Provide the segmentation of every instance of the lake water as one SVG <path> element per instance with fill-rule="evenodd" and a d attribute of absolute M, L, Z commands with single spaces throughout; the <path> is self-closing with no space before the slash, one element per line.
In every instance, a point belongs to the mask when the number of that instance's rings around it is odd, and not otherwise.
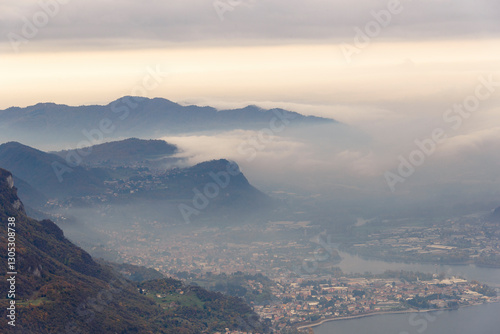
<path fill-rule="evenodd" d="M 444 273 L 448 276 L 460 276 L 470 280 L 477 280 L 484 283 L 500 287 L 500 269 L 494 268 L 477 267 L 474 265 L 443 265 L 421 264 L 411 264 L 391 262 L 376 260 L 366 260 L 357 256 L 342 252 L 338 252 L 342 258 L 342 262 L 338 265 L 345 273 L 358 273 L 371 272 L 375 274 L 382 273 L 387 270 L 395 270 L 416 271 L 430 273 Z"/>
<path fill-rule="evenodd" d="M 313 329 L 316 334 L 454 334 L 500 334 L 500 303 L 493 303 L 450 311 L 422 313 L 390 314 L 379 315 L 356 319 L 327 322 Z M 458 266 L 452 265 L 405 264 L 373 260 L 367 260 L 340 251 L 343 261 L 338 265 L 344 272 L 361 273 L 369 271 L 373 273 L 381 273 L 387 270 L 401 270 L 437 273 L 443 272 L 448 276 L 461 276 L 471 280 L 477 280 L 500 288 L 500 269 L 477 267 L 473 265 Z"/>
<path fill-rule="evenodd" d="M 358 319 L 334 321 L 325 323 L 323 325 L 313 328 L 315 334 L 500 334 L 500 303 L 493 303 L 477 306 L 469 307 L 451 311 L 420 313 L 392 314 L 378 315 Z"/>

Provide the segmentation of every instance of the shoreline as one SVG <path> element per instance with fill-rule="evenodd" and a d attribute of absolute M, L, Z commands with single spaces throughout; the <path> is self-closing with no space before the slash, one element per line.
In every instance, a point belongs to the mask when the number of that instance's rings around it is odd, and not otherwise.
<path fill-rule="evenodd" d="M 348 254 L 352 256 L 357 256 L 365 260 L 370 261 L 381 261 L 393 263 L 401 263 L 411 265 L 417 264 L 418 265 L 430 265 L 453 266 L 468 266 L 472 265 L 481 268 L 500 269 L 500 264 L 485 264 L 475 263 L 474 261 L 456 262 L 451 261 L 449 262 L 446 261 L 442 263 L 437 263 L 434 261 L 415 261 L 403 259 L 388 259 L 381 256 L 381 257 L 374 255 L 361 254 L 351 251 L 348 249 L 337 249 L 337 251 L 343 252 Z"/>
<path fill-rule="evenodd" d="M 485 303 L 480 303 L 482 304 L 463 305 L 456 308 L 451 308 L 429 309 L 423 310 L 411 309 L 396 311 L 389 311 L 375 312 L 360 314 L 349 316 L 337 317 L 324 319 L 311 323 L 297 326 L 296 329 L 299 330 L 316 327 L 328 322 L 344 320 L 349 320 L 373 316 L 389 314 L 394 314 L 417 313 L 423 313 L 444 310 L 457 310 L 461 308 L 471 307 L 476 306 L 482 305 Z M 500 303 L 500 299 L 496 299 L 496 300 L 488 302 L 485 304 L 493 303 Z"/>
<path fill-rule="evenodd" d="M 345 320 L 349 320 L 379 315 L 390 314 L 395 314 L 414 313 L 425 312 L 436 311 L 440 309 L 425 310 L 407 309 L 409 310 L 391 311 L 386 311 L 366 313 L 348 316 L 336 317 L 331 318 L 323 319 L 319 321 L 303 325 L 296 327 L 297 330 L 300 330 L 319 326 L 327 322 Z"/>

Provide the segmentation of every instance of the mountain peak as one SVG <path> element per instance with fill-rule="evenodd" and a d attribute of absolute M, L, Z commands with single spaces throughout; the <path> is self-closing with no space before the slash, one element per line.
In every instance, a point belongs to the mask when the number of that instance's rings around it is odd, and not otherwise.
<path fill-rule="evenodd" d="M 11 141 L 0 145 L 0 147 L 9 148 L 14 148 L 29 147 L 27 146 L 22 144 L 16 141 Z"/>
<path fill-rule="evenodd" d="M 249 105 L 241 109 L 244 110 L 252 110 L 261 111 L 265 111 L 264 109 L 256 105 L 252 105 L 254 104 L 250 105 Z"/>
<path fill-rule="evenodd" d="M 38 103 L 32 107 L 52 107 L 60 105 L 61 106 L 66 106 L 62 104 L 57 104 L 53 102 L 40 102 L 42 103 Z"/>
<path fill-rule="evenodd" d="M 194 172 L 203 171 L 225 171 L 229 170 L 236 174 L 241 174 L 238 164 L 236 162 L 225 159 L 213 159 L 215 160 L 205 161 L 197 164 L 187 169 Z"/>
<path fill-rule="evenodd" d="M 149 98 L 147 97 L 135 96 L 134 96 L 129 95 L 118 98 L 107 105 L 111 106 L 117 103 L 121 103 L 124 102 L 133 105 L 133 103 L 137 103 L 141 104 L 146 103 L 150 103 L 161 104 L 167 106 L 180 106 L 180 105 L 170 100 L 163 98 L 155 97 L 157 98 Z"/>
<path fill-rule="evenodd" d="M 0 155 L 5 153 L 8 152 L 18 152 L 16 153 L 22 152 L 37 155 L 37 154 L 41 154 L 45 153 L 35 148 L 28 146 L 16 141 L 12 141 L 2 144 L 0 144 Z"/>

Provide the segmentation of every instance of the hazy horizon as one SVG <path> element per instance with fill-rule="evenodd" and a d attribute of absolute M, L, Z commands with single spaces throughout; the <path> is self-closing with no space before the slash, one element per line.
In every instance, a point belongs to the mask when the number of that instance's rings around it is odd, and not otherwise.
<path fill-rule="evenodd" d="M 500 326 L 495 309 L 481 303 L 500 302 L 500 1 L 496 0 L 213 0 L 153 1 L 123 0 L 20 0 L 0 2 L 0 213 L 4 230 L 0 243 L 8 255 L 1 268 L 11 276 L 1 284 L 9 299 L 1 298 L 3 319 L 0 330 L 15 326 L 24 333 L 78 332 L 83 333 L 302 333 L 319 321 L 350 319 L 315 326 L 317 332 L 373 333 L 385 331 L 470 334 L 471 327 L 479 334 L 490 334 Z M 121 289 L 113 284 L 127 278 Z"/>

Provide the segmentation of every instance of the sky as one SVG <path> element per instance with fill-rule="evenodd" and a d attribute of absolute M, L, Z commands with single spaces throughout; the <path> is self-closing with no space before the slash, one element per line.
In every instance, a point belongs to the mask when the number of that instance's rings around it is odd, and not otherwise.
<path fill-rule="evenodd" d="M 208 105 L 223 108 L 254 104 L 267 108 L 280 107 L 307 114 L 334 118 L 364 133 L 370 140 L 362 149 L 353 146 L 332 148 L 332 159 L 321 160 L 322 152 L 315 152 L 301 140 L 285 138 L 271 144 L 252 165 L 260 176 L 266 166 L 293 169 L 300 173 L 312 166 L 321 172 L 342 171 L 332 177 L 336 183 L 349 173 L 354 179 L 365 176 L 384 182 L 384 171 L 396 172 L 400 156 L 407 160 L 417 147 L 415 141 L 429 139 L 437 128 L 443 130 L 447 138 L 421 169 L 429 170 L 411 179 L 432 182 L 442 179 L 456 180 L 476 167 L 467 160 L 483 162 L 484 179 L 468 178 L 469 182 L 490 182 L 500 164 L 497 147 L 500 143 L 500 5 L 497 0 L 361 0 L 351 1 L 329 0 L 187 0 L 179 1 L 55 0 L 35 1 L 19 0 L 15 2 L 0 1 L 0 108 L 32 105 L 42 101 L 72 105 L 106 104 L 124 95 L 163 97 L 182 104 Z M 231 132 L 214 138 L 186 137 L 168 139 L 190 148 L 197 160 L 236 152 L 238 144 L 247 133 Z M 473 111 L 461 114 L 449 110 L 477 95 L 478 87 L 481 93 L 490 93 Z M 218 148 L 206 156 L 197 151 L 200 141 Z M 297 154 L 308 158 L 297 161 Z M 434 176 L 426 179 L 431 169 Z"/>
<path fill-rule="evenodd" d="M 151 90 L 134 92 L 151 97 L 159 96 L 183 103 L 209 104 L 219 107 L 257 102 L 261 105 L 295 105 L 299 112 L 326 115 L 350 123 L 381 117 L 384 112 L 367 109 L 380 109 L 380 105 L 429 98 L 443 102 L 457 94 L 465 94 L 480 74 L 498 73 L 500 62 L 500 22 L 500 2 L 492 0 L 392 0 L 388 1 L 358 0 L 354 2 L 335 0 L 290 1 L 276 0 L 196 0 L 174 1 L 59 0 L 31 1 L 21 0 L 14 2 L 0 2 L 0 37 L 2 98 L 0 108 L 31 105 L 43 101 L 74 105 L 110 102 L 120 96 L 132 94 L 151 68 L 160 70 L 166 74 L 162 84 Z"/>

